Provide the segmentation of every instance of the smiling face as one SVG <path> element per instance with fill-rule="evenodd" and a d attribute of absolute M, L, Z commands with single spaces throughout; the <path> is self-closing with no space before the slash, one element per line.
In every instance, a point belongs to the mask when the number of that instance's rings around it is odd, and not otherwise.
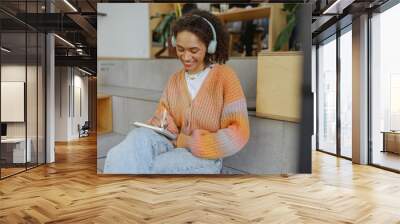
<path fill-rule="evenodd" d="M 188 31 L 182 31 L 177 34 L 176 41 L 176 49 L 177 55 L 179 59 L 182 63 L 186 71 L 191 74 L 196 73 L 201 71 L 205 68 L 205 64 L 204 60 L 206 55 L 206 47 L 204 43 L 194 34 Z"/>

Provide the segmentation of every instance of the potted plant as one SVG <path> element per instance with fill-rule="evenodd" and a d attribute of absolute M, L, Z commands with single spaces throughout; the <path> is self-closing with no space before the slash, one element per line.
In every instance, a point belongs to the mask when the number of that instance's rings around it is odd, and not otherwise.
<path fill-rule="evenodd" d="M 173 23 L 176 19 L 182 15 L 182 11 L 179 3 L 174 3 L 174 6 L 175 10 L 170 12 L 161 14 L 157 14 L 156 16 L 151 16 L 150 19 L 161 18 L 161 20 L 153 31 L 152 34 L 152 41 L 155 42 L 159 43 L 162 47 L 162 49 L 158 51 L 155 55 L 157 57 L 162 57 L 160 56 L 168 47 L 169 51 L 169 56 L 173 56 L 174 57 L 176 53 L 173 49 L 169 47 L 171 43 L 170 44 L 171 31 L 171 27 Z"/>
<path fill-rule="evenodd" d="M 287 13 L 286 14 L 286 18 L 287 24 L 285 28 L 280 32 L 275 42 L 273 49 L 273 51 L 281 51 L 287 42 L 289 45 L 289 51 L 294 49 L 290 49 L 291 47 L 295 47 L 292 45 L 295 45 L 288 42 L 292 39 L 292 35 L 296 25 L 296 13 L 299 6 L 299 4 L 295 4 L 285 3 L 283 6 L 282 10 Z"/>

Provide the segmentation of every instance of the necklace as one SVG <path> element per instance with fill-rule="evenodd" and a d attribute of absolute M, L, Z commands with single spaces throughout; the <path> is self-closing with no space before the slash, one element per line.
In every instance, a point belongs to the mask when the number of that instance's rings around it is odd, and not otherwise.
<path fill-rule="evenodd" d="M 193 80 L 197 78 L 201 72 L 199 73 L 191 74 L 187 73 L 190 80 Z"/>
<path fill-rule="evenodd" d="M 199 72 L 191 74 L 187 72 L 186 73 L 190 80 L 193 80 L 197 78 L 203 73 L 205 72 L 208 67 L 205 67 L 204 69 Z"/>
<path fill-rule="evenodd" d="M 200 77 L 200 76 L 203 72 L 205 70 L 201 71 L 197 73 L 193 73 L 191 74 L 187 72 L 185 72 L 186 76 L 191 80 L 193 80 L 199 77 Z"/>

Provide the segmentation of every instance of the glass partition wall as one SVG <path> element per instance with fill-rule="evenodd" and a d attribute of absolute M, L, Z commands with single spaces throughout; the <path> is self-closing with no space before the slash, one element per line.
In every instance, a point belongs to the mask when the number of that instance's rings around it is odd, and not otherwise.
<path fill-rule="evenodd" d="M 0 78 L 1 84 L 0 88 L 1 96 L 0 114 L 1 128 L 0 161 L 0 179 L 4 178 L 37 166 L 41 164 L 45 163 L 45 60 L 46 56 L 45 49 L 45 35 L 24 23 L 19 22 L 9 15 L 0 10 L 0 40 L 1 50 L 0 63 L 1 69 Z M 19 2 L 19 7 L 26 12 L 34 12 L 39 9 L 39 1 L 29 2 L 27 6 L 25 2 Z M 7 23 L 13 23 L 12 26 Z"/>
<path fill-rule="evenodd" d="M 317 150 L 349 159 L 352 157 L 352 39 L 351 24 L 318 44 L 316 54 L 317 70 Z"/>
<path fill-rule="evenodd" d="M 368 123 L 369 131 L 369 164 L 394 171 L 400 172 L 400 64 L 398 60 L 400 49 L 398 42 L 400 34 L 395 28 L 400 20 L 400 4 L 390 1 L 373 11 L 369 19 L 369 69 L 369 87 L 368 95 L 369 101 L 368 110 L 369 118 Z M 352 157 L 352 67 L 352 35 L 351 25 L 335 33 L 337 37 L 328 39 L 317 45 L 317 84 L 318 88 L 317 97 L 317 149 L 349 159 Z M 331 75 L 328 73 L 336 73 Z"/>
<path fill-rule="evenodd" d="M 382 12 L 374 14 L 371 19 L 371 54 L 370 115 L 370 137 L 371 141 L 370 158 L 370 164 L 400 172 L 400 66 L 399 59 L 400 46 L 398 42 L 400 38 L 400 34 L 396 28 L 400 19 L 400 4 L 398 4 Z"/>
<path fill-rule="evenodd" d="M 352 37 L 351 26 L 349 26 L 342 31 L 342 35 L 340 37 L 340 47 L 339 52 L 340 58 L 339 62 L 340 72 L 340 137 L 340 155 L 348 158 L 352 158 Z"/>
<path fill-rule="evenodd" d="M 25 161 L 29 154 L 29 150 L 27 155 L 26 151 L 27 146 L 26 141 L 26 109 L 25 104 L 26 82 L 26 36 L 26 32 L 7 33 L 1 32 L 1 44 L 2 48 L 1 57 L 1 109 L 2 138 L 0 146 L 1 154 L 1 178 L 26 170 L 26 165 Z"/>
<path fill-rule="evenodd" d="M 318 75 L 318 83 L 317 87 L 318 97 L 318 118 L 317 149 L 330 153 L 335 154 L 337 146 L 336 137 L 336 100 L 336 81 L 337 77 L 336 70 L 336 36 L 332 36 L 332 37 L 320 44 L 317 51 Z"/>

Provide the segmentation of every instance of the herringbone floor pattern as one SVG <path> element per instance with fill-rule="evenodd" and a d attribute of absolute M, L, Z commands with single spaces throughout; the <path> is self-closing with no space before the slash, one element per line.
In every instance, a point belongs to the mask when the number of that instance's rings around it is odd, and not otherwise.
<path fill-rule="evenodd" d="M 101 176 L 96 174 L 96 148 L 95 137 L 90 137 L 83 140 L 66 144 L 57 144 L 56 153 L 57 163 L 40 167 L 4 180 L 0 182 L 0 223 L 152 223 L 361 223 L 400 223 L 400 175 L 367 166 L 352 165 L 350 161 L 336 158 L 316 151 L 313 155 L 313 175 L 267 176 L 224 176 L 220 177 L 208 176 Z"/>

